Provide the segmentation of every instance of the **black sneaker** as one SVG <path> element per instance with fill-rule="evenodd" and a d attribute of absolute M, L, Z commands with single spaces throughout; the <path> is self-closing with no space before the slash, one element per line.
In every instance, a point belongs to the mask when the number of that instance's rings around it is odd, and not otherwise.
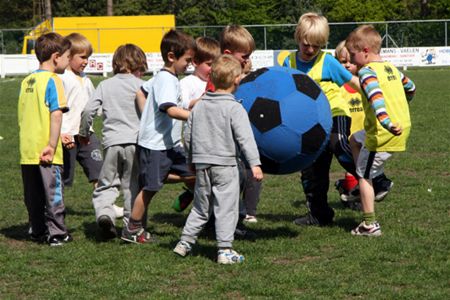
<path fill-rule="evenodd" d="M 112 239 L 117 237 L 117 232 L 113 222 L 112 221 L 110 217 L 106 215 L 103 215 L 98 218 L 97 222 L 100 230 L 101 237 L 105 239 Z"/>
<path fill-rule="evenodd" d="M 374 182 L 373 187 L 374 185 L 375 201 L 380 202 L 386 197 L 392 188 L 394 184 L 392 181 L 386 178 L 382 181 L 378 183 L 379 182 Z"/>
<path fill-rule="evenodd" d="M 255 233 L 247 228 L 242 222 L 238 222 L 234 235 L 235 239 L 241 239 L 253 241 L 256 239 L 256 233 Z"/>
<path fill-rule="evenodd" d="M 32 233 L 30 235 L 30 240 L 37 243 L 41 244 L 47 242 L 48 238 L 48 234 L 46 233 L 40 235 L 36 235 Z"/>
<path fill-rule="evenodd" d="M 309 212 L 305 215 L 295 219 L 293 223 L 296 225 L 301 226 L 327 226 L 331 224 L 332 224 L 332 220 L 325 222 L 321 222 Z"/>
<path fill-rule="evenodd" d="M 48 237 L 47 242 L 50 245 L 48 246 L 56 247 L 61 246 L 73 240 L 73 239 L 70 234 L 68 234 L 64 236 L 58 236 Z"/>

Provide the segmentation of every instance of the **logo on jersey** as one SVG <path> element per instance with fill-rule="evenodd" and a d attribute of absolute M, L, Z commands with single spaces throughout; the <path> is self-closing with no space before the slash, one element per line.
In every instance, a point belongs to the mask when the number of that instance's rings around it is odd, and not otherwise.
<path fill-rule="evenodd" d="M 360 99 L 356 98 L 351 98 L 348 102 L 350 113 L 359 112 L 363 111 L 362 102 Z"/>
<path fill-rule="evenodd" d="M 26 93 L 33 93 L 34 89 L 33 87 L 36 81 L 34 77 L 30 78 L 27 82 L 27 88 L 25 90 Z"/>
<path fill-rule="evenodd" d="M 393 71 L 391 67 L 386 65 L 384 68 L 385 72 L 387 73 L 387 77 L 388 81 L 396 80 L 396 76 L 395 76 Z"/>

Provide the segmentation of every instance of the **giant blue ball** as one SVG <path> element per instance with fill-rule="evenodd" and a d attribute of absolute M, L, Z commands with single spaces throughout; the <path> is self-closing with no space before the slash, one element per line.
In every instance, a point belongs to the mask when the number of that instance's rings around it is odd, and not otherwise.
<path fill-rule="evenodd" d="M 256 70 L 244 78 L 235 94 L 237 100 L 241 101 L 248 114 L 260 155 L 263 171 L 272 174 L 287 174 L 302 170 L 311 165 L 324 149 L 328 142 L 332 124 L 332 118 L 329 103 L 325 95 L 317 84 L 307 75 L 297 70 L 283 67 L 270 67 Z"/>

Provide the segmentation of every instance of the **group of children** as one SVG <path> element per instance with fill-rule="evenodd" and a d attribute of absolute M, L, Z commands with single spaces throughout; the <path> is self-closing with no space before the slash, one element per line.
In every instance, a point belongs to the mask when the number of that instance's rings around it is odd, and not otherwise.
<path fill-rule="evenodd" d="M 173 251 L 183 257 L 190 252 L 204 226 L 213 216 L 218 248 L 217 261 L 221 264 L 241 263 L 245 258 L 231 247 L 241 221 L 256 222 L 256 210 L 263 177 L 257 148 L 246 112 L 232 94 L 251 67 L 250 55 L 256 47 L 251 35 L 244 27 L 233 25 L 224 28 L 219 42 L 209 37 L 194 38 L 177 30 L 171 30 L 164 35 L 160 46 L 164 67 L 147 82 L 141 79 L 147 68 L 145 53 L 136 44 L 121 45 L 113 55 L 113 77 L 101 82 L 96 89 L 82 72 L 93 49 L 88 40 L 76 33 L 63 37 L 55 33 L 43 34 L 36 42 L 35 52 L 40 64 L 39 70 L 26 77 L 22 83 L 18 109 L 21 163 L 25 202 L 29 215 L 31 239 L 57 246 L 73 240 L 64 223 L 65 212 L 63 186 L 72 184 L 75 159 L 81 164 L 88 179 L 94 184 L 93 201 L 97 223 L 102 236 L 107 239 L 117 237 L 116 218 L 123 216 L 122 241 L 140 244 L 154 242 L 157 238 L 146 230 L 147 210 L 152 199 L 166 182 L 184 182 L 187 191 L 174 204 L 175 210 L 182 211 L 194 197 L 194 202 L 179 240 Z M 334 213 L 327 201 L 330 165 L 333 153 L 348 173 L 358 179 L 364 221 L 351 232 L 355 235 L 379 236 L 382 231 L 375 217 L 374 204 L 377 177 L 387 188 L 376 193 L 384 196 L 393 184 L 384 175 L 383 165 L 393 152 L 404 151 L 410 128 L 407 100 L 411 99 L 415 91 L 415 85 L 391 64 L 380 61 L 381 38 L 374 28 L 366 25 L 358 27 L 336 51 L 337 60 L 320 49 L 327 43 L 329 31 L 327 20 L 313 12 L 301 16 L 294 36 L 300 48 L 285 59 L 284 66 L 296 68 L 310 75 L 321 87 L 330 102 L 333 124 L 328 147 L 310 167 L 302 171 L 302 182 L 310 213 L 293 221 L 298 225 L 326 225 L 332 222 Z M 351 113 L 343 93 L 356 94 L 363 103 L 365 116 L 358 120 Z M 103 158 L 99 141 L 92 129 L 93 118 L 100 114 L 103 119 L 102 140 Z M 179 81 L 178 76 L 184 74 L 190 62 L 195 66 L 195 72 Z M 114 204 L 121 191 L 124 198 L 123 211 Z M 241 193 L 245 204 L 239 201 Z"/>

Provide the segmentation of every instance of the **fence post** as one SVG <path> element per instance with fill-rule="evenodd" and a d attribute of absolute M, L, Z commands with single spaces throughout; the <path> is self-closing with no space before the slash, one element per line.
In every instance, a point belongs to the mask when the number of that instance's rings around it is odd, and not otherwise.
<path fill-rule="evenodd" d="M 267 34 L 266 27 L 265 25 L 263 26 L 264 32 L 264 50 L 267 50 Z"/>
<path fill-rule="evenodd" d="M 388 32 L 388 23 L 386 23 L 385 26 L 385 35 L 386 39 L 385 44 L 386 42 L 386 48 L 390 48 L 388 46 L 389 33 Z"/>
<path fill-rule="evenodd" d="M 448 31 L 447 21 L 444 22 L 445 30 L 444 29 L 445 33 L 445 45 L 446 47 L 448 46 L 448 42 L 447 29 Z"/>

